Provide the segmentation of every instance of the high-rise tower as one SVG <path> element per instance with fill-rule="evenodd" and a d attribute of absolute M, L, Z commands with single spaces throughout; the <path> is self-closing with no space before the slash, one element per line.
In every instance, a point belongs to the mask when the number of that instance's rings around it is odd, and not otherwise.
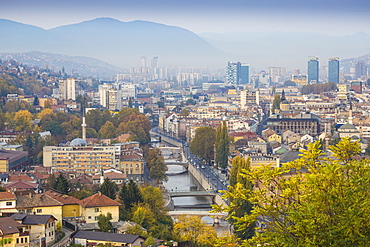
<path fill-rule="evenodd" d="M 308 84 L 312 84 L 320 82 L 319 81 L 319 64 L 318 57 L 309 57 L 308 62 Z"/>
<path fill-rule="evenodd" d="M 328 68 L 328 82 L 332 82 L 338 84 L 339 82 L 339 58 L 337 57 L 331 57 L 330 59 L 329 57 Z"/>
<path fill-rule="evenodd" d="M 236 85 L 245 84 L 249 83 L 249 64 L 237 62 L 228 62 L 228 64 L 226 70 L 226 80 L 228 84 Z"/>
<path fill-rule="evenodd" d="M 355 66 L 355 76 L 354 80 L 355 78 L 356 80 L 362 77 L 362 76 L 366 76 L 367 74 L 367 67 L 365 63 L 366 62 L 357 62 Z"/>

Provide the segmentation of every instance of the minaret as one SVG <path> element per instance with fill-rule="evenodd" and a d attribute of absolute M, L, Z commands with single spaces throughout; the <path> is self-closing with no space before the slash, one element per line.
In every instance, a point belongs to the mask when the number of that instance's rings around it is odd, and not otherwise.
<path fill-rule="evenodd" d="M 352 103 L 350 100 L 350 104 L 349 113 L 348 122 L 349 124 L 353 124 L 353 116 L 352 107 Z"/>
<path fill-rule="evenodd" d="M 83 116 L 83 122 L 81 126 L 82 126 L 82 139 L 86 141 L 86 126 L 87 126 L 85 122 L 85 116 Z"/>
<path fill-rule="evenodd" d="M 104 182 L 104 173 L 103 169 L 101 169 L 100 178 L 100 184 L 101 186 Z"/>

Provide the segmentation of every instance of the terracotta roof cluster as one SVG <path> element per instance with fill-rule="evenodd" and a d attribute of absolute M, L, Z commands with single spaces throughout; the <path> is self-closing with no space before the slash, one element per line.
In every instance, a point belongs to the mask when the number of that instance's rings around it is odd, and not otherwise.
<path fill-rule="evenodd" d="M 81 205 L 84 207 L 89 207 L 114 206 L 121 206 L 121 204 L 106 196 L 98 192 L 98 193 L 91 196 L 82 200 L 81 201 Z"/>

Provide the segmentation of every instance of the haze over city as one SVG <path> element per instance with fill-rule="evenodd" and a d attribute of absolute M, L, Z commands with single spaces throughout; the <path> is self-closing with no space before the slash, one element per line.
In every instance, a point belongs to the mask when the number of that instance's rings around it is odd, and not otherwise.
<path fill-rule="evenodd" d="M 225 1 L 169 1 L 165 0 L 153 1 L 120 1 L 116 0 L 102 1 L 74 1 L 70 0 L 62 1 L 32 1 L 18 0 L 16 1 L 1 1 L 0 6 L 0 14 L 2 18 L 43 28 L 47 30 L 62 26 L 74 24 L 92 20 L 98 18 L 112 18 L 125 23 L 137 20 L 147 21 L 186 29 L 196 34 L 207 42 L 219 51 L 213 50 L 213 54 L 220 53 L 213 58 L 208 54 L 199 54 L 201 58 L 186 59 L 200 52 L 196 50 L 181 55 L 177 54 L 175 59 L 171 58 L 161 50 L 147 49 L 130 57 L 130 52 L 122 51 L 126 56 L 105 53 L 105 56 L 95 53 L 96 49 L 91 47 L 92 52 L 84 52 L 80 50 L 63 52 L 67 55 L 87 56 L 99 59 L 122 68 L 128 68 L 139 65 L 139 57 L 144 56 L 159 56 L 160 66 L 196 66 L 209 67 L 215 69 L 224 69 L 227 62 L 239 60 L 250 64 L 256 71 L 263 70 L 270 66 L 283 66 L 291 69 L 295 68 L 306 69 L 307 57 L 314 55 L 319 57 L 321 61 L 327 61 L 328 57 L 337 56 L 341 59 L 358 57 L 367 53 L 369 49 L 370 33 L 368 24 L 370 20 L 370 2 L 358 0 L 352 1 L 336 1 L 332 0 L 318 1 L 294 1 L 290 0 L 278 1 L 269 0 L 259 1 L 243 1 L 239 0 Z M 22 52 L 15 50 L 6 50 L 0 47 L 0 52 Z M 50 49 L 41 51 L 60 53 L 63 51 Z M 39 50 L 31 46 L 28 51 Z M 100 38 L 98 33 L 95 38 Z M 173 53 L 169 48 L 168 53 Z M 148 35 L 147 39 L 153 38 Z M 195 49 L 198 44 L 194 44 Z"/>

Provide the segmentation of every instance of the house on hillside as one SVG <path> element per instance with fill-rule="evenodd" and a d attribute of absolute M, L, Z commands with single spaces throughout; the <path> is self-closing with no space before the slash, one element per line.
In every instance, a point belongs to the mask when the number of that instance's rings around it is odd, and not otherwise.
<path fill-rule="evenodd" d="M 20 223 L 9 217 L 4 217 L 0 218 L 0 235 L 1 239 L 5 242 L 4 247 L 28 247 L 30 246 L 30 242 L 29 233 L 26 228 L 26 226 Z"/>
<path fill-rule="evenodd" d="M 81 201 L 82 210 L 81 215 L 82 220 L 86 222 L 87 223 L 97 223 L 98 221 L 98 217 L 100 214 L 107 215 L 107 213 L 111 213 L 112 214 L 112 218 L 111 222 L 113 223 L 119 221 L 119 206 L 121 206 L 122 205 L 99 192 L 89 197 L 82 200 Z"/>
<path fill-rule="evenodd" d="M 24 213 L 22 214 L 18 213 L 11 216 L 11 218 L 20 223 L 26 226 L 26 230 L 29 232 L 29 236 L 31 245 L 35 245 L 39 246 L 41 238 L 45 238 L 46 247 L 47 246 L 55 241 L 56 220 L 57 220 L 54 216 L 50 215 L 29 215 Z"/>

